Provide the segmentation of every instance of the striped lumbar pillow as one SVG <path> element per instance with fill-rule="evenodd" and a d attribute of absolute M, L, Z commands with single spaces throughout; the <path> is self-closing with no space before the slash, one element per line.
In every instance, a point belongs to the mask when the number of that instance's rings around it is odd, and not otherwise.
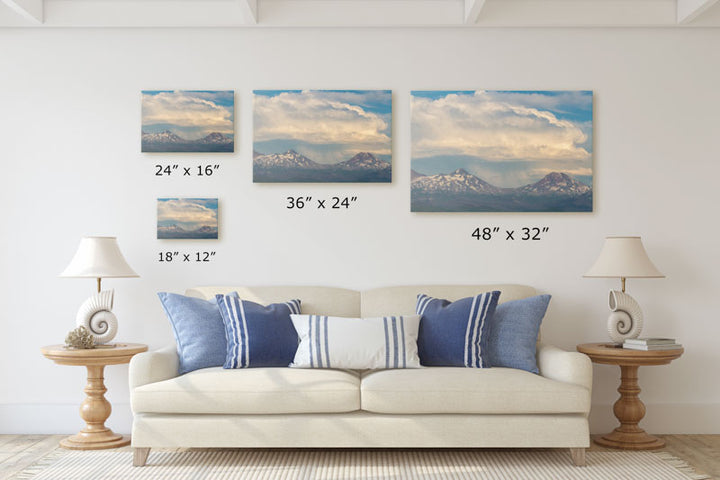
<path fill-rule="evenodd" d="M 422 316 L 418 335 L 418 350 L 421 364 L 425 366 L 454 366 L 476 368 L 490 367 L 487 352 L 488 326 L 493 315 L 500 295 L 500 291 L 493 291 L 451 302 L 421 294 L 417 296 L 416 312 Z"/>
<path fill-rule="evenodd" d="M 420 316 L 391 316 L 371 318 L 353 318 L 312 315 L 290 315 L 300 340 L 300 342 L 291 367 L 302 368 L 379 369 L 400 368 L 416 368 L 420 366 L 417 350 L 417 338 Z"/>
<path fill-rule="evenodd" d="M 293 359 L 298 343 L 298 338 L 289 315 L 300 313 L 300 300 L 291 300 L 285 303 L 278 303 L 265 306 L 230 295 L 215 295 L 223 319 L 227 342 L 225 361 L 223 367 L 227 369 L 261 367 L 287 367 Z"/>

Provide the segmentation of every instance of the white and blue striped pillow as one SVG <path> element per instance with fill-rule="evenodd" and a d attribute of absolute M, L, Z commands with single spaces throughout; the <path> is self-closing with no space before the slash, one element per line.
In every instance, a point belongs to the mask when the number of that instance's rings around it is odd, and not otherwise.
<path fill-rule="evenodd" d="M 285 303 L 278 303 L 265 306 L 239 298 L 235 295 L 215 295 L 222 316 L 225 329 L 227 344 L 224 368 L 228 369 L 260 367 L 287 367 L 293 359 L 298 345 L 298 338 L 289 315 L 300 313 L 300 300 L 291 300 Z"/>
<path fill-rule="evenodd" d="M 312 315 L 290 315 L 300 340 L 300 342 L 291 367 L 302 368 L 376 369 L 409 368 L 419 368 L 420 364 L 417 349 L 417 339 L 420 315 L 365 318 L 353 318 Z"/>
<path fill-rule="evenodd" d="M 454 366 L 476 368 L 490 367 L 487 351 L 487 341 L 489 334 L 489 322 L 493 315 L 500 295 L 500 291 L 492 291 L 451 302 L 421 294 L 417 296 L 416 312 L 422 316 L 418 335 L 418 351 L 421 363 L 425 366 Z"/>

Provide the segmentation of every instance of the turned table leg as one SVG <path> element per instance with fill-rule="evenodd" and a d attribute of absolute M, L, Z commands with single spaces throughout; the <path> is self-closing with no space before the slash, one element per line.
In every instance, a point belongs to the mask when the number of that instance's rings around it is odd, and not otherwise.
<path fill-rule="evenodd" d="M 87 424 L 79 433 L 61 441 L 60 445 L 65 448 L 79 450 L 88 450 L 112 448 L 129 445 L 130 439 L 115 433 L 105 426 L 105 422 L 110 415 L 112 410 L 111 405 L 107 400 L 104 395 L 107 390 L 104 384 L 104 365 L 87 365 L 87 384 L 84 391 L 87 395 L 80 407 L 80 416 Z"/>
<path fill-rule="evenodd" d="M 639 427 L 639 422 L 645 415 L 645 406 L 639 398 L 640 389 L 638 383 L 638 366 L 620 365 L 621 371 L 621 384 L 618 390 L 620 398 L 614 405 L 614 414 L 621 424 L 614 431 L 595 439 L 596 444 L 608 447 L 636 450 L 644 450 L 662 448 L 666 444 L 663 440 L 649 434 Z"/>

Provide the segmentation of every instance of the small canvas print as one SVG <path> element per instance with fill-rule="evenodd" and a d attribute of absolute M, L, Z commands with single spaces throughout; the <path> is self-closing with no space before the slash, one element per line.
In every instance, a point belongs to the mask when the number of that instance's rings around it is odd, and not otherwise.
<path fill-rule="evenodd" d="M 253 162 L 254 182 L 391 182 L 392 176 L 391 126 L 392 120 L 392 92 L 388 90 L 258 90 L 254 92 L 254 143 Z"/>
<path fill-rule="evenodd" d="M 218 198 L 159 198 L 157 202 L 157 239 L 218 239 Z"/>
<path fill-rule="evenodd" d="M 142 91 L 142 152 L 234 152 L 234 91 L 180 91 L 162 90 L 162 91 Z"/>
<path fill-rule="evenodd" d="M 417 212 L 591 212 L 593 208 L 593 93 L 588 91 L 412 91 L 412 107 L 411 210 Z"/>

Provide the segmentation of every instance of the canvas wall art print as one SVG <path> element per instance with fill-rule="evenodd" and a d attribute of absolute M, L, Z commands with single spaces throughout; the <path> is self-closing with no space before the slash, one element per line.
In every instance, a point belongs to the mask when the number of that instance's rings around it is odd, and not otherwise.
<path fill-rule="evenodd" d="M 157 198 L 157 239 L 218 239 L 218 198 Z"/>
<path fill-rule="evenodd" d="M 205 153 L 234 151 L 234 91 L 163 91 L 142 91 L 142 133 L 141 148 L 142 152 L 192 152 Z"/>
<path fill-rule="evenodd" d="M 391 182 L 391 147 L 392 93 L 388 90 L 256 90 L 254 94 L 254 145 L 253 162 L 254 182 Z"/>
<path fill-rule="evenodd" d="M 593 93 L 589 91 L 412 91 L 412 111 L 411 210 L 417 212 L 591 212 L 593 207 Z"/>

